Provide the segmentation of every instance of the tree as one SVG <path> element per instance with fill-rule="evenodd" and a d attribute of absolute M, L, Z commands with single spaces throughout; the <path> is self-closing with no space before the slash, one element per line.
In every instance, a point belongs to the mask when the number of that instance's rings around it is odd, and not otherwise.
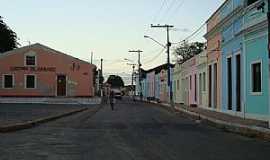
<path fill-rule="evenodd" d="M 107 81 L 107 83 L 111 85 L 111 87 L 115 88 L 124 87 L 124 82 L 122 78 L 120 76 L 116 75 L 110 75 Z"/>
<path fill-rule="evenodd" d="M 1 15 L 0 17 L 0 53 L 6 52 L 7 51 L 12 50 L 18 47 L 19 43 L 18 44 L 17 40 L 18 39 L 16 33 L 12 31 L 2 19 Z"/>
<path fill-rule="evenodd" d="M 179 45 L 174 51 L 174 55 L 177 57 L 181 57 L 180 58 L 181 61 L 185 61 L 196 55 L 200 53 L 204 50 L 205 44 L 200 42 L 186 43 L 185 41 L 184 43 Z"/>

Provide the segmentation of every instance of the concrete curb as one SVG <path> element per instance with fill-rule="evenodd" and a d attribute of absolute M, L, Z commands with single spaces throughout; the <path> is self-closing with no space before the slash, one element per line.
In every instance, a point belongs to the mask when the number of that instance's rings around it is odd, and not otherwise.
<path fill-rule="evenodd" d="M 6 98 L 0 97 L 0 104 L 47 104 L 64 105 L 68 105 L 66 104 L 75 105 L 81 105 L 79 104 L 88 105 L 93 105 L 102 103 L 100 98 L 64 98 L 60 99 L 54 98 Z"/>
<path fill-rule="evenodd" d="M 40 124 L 44 123 L 58 119 L 75 114 L 76 113 L 82 112 L 88 110 L 88 108 L 82 108 L 84 109 L 79 109 L 71 111 L 56 115 L 38 119 L 31 121 L 30 121 L 23 123 L 18 123 L 11 125 L 4 126 L 0 126 L 0 133 L 4 133 L 13 132 L 20 130 L 32 128 Z"/>
<path fill-rule="evenodd" d="M 210 117 L 209 117 L 193 112 L 180 108 L 174 107 L 173 109 L 176 111 L 183 113 L 189 116 L 193 119 L 197 120 L 201 120 L 207 124 L 224 130 L 230 132 L 239 134 L 245 136 L 254 138 L 258 138 L 270 141 L 270 129 L 264 128 L 262 127 L 245 125 L 233 123 L 215 119 Z M 147 103 L 157 104 L 161 106 L 163 106 L 167 108 L 171 108 L 170 105 L 161 103 L 151 102 L 151 101 Z"/>

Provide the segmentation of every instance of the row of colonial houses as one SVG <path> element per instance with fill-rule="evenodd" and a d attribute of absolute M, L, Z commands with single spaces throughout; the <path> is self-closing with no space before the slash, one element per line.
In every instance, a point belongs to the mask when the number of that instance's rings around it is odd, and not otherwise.
<path fill-rule="evenodd" d="M 207 21 L 207 32 L 205 35 L 207 49 L 201 53 L 184 62 L 174 64 L 171 74 L 172 78 L 174 101 L 175 103 L 184 104 L 188 106 L 194 106 L 242 117 L 263 120 L 269 119 L 269 102 L 270 98 L 269 89 L 270 84 L 269 71 L 268 32 L 267 12 L 268 5 L 266 0 L 226 0 L 218 9 Z M 142 87 L 143 97 L 149 99 L 155 99 L 162 102 L 168 102 L 167 68 L 166 64 L 144 72 L 142 75 Z"/>

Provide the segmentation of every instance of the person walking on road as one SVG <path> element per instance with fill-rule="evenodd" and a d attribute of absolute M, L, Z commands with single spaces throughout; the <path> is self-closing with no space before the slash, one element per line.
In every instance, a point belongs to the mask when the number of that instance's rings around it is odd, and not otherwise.
<path fill-rule="evenodd" d="M 112 91 L 110 91 L 109 99 L 110 103 L 111 109 L 114 110 L 114 100 L 115 102 L 114 97 L 114 92 Z"/>

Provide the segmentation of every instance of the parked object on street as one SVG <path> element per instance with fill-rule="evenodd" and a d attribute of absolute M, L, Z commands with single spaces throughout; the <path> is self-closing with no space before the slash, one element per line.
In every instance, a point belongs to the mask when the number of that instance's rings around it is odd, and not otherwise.
<path fill-rule="evenodd" d="M 114 88 L 110 90 L 113 91 L 114 95 L 114 99 L 115 98 L 119 100 L 123 99 L 122 98 L 122 93 L 120 89 Z"/>
<path fill-rule="evenodd" d="M 111 109 L 114 110 L 115 97 L 113 89 L 112 91 L 111 89 L 109 98 Z"/>

